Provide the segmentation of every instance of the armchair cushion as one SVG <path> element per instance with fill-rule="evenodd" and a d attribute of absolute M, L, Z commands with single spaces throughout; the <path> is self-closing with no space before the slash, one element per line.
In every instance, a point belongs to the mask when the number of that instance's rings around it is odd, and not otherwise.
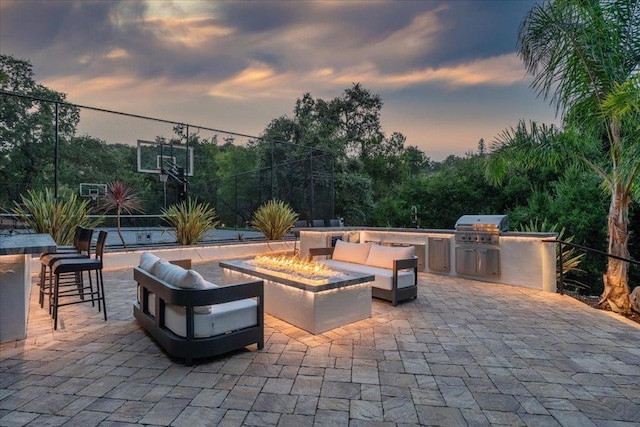
<path fill-rule="evenodd" d="M 333 270 L 353 272 L 374 275 L 376 279 L 372 283 L 373 287 L 386 290 L 393 290 L 393 270 L 377 267 L 362 265 L 358 265 L 351 263 L 346 263 L 341 261 L 329 260 L 321 260 L 319 262 L 324 264 Z M 398 271 L 398 277 L 397 288 L 399 289 L 414 286 L 415 284 L 415 275 L 412 269 L 411 271 Z"/>
<path fill-rule="evenodd" d="M 208 306 L 211 310 L 206 313 L 199 313 L 197 309 L 203 307 L 194 307 L 194 338 L 200 338 L 211 337 L 257 325 L 257 301 L 253 299 L 245 299 L 236 301 Z M 185 320 L 186 312 L 184 307 L 173 305 L 166 305 L 165 310 L 165 326 L 177 335 L 183 337 L 187 337 Z"/>

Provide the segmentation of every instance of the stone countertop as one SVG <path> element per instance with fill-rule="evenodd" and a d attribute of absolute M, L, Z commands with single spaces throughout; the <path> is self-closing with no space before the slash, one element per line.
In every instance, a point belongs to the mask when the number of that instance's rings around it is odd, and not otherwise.
<path fill-rule="evenodd" d="M 36 254 L 46 252 L 56 252 L 57 246 L 52 237 L 48 234 L 4 234 L 0 236 L 0 256 L 5 255 Z"/>

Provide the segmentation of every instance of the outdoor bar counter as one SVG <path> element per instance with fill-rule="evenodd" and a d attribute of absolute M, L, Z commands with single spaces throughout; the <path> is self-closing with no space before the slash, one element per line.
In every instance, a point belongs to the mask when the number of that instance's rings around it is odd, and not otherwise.
<path fill-rule="evenodd" d="M 372 242 L 384 245 L 408 245 L 415 246 L 415 253 L 418 258 L 418 267 L 419 271 L 445 275 L 466 277 L 482 281 L 525 287 L 550 292 L 556 292 L 556 244 L 544 241 L 555 239 L 555 233 L 504 232 L 499 234 L 499 245 L 475 245 L 478 252 L 491 249 L 500 253 L 497 261 L 498 275 L 467 275 L 460 271 L 462 266 L 458 256 L 461 245 L 455 241 L 455 231 L 438 229 L 405 229 L 362 227 L 327 228 L 297 228 L 300 233 L 299 252 L 301 257 L 306 257 L 310 248 L 327 247 L 335 245 L 335 238 L 351 242 Z"/>
<path fill-rule="evenodd" d="M 0 236 L 0 343 L 8 342 L 8 341 L 25 339 L 31 286 L 31 264 L 30 260 L 32 255 L 44 252 L 56 252 L 57 244 L 49 234 L 5 234 Z"/>

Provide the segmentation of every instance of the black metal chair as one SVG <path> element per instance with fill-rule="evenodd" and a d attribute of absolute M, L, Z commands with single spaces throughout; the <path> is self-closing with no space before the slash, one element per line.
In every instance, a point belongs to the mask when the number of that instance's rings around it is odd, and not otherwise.
<path fill-rule="evenodd" d="M 108 233 L 100 230 L 95 250 L 95 258 L 66 258 L 55 261 L 52 266 L 52 272 L 55 277 L 54 285 L 51 297 L 52 313 L 54 321 L 54 330 L 57 329 L 59 308 L 63 306 L 81 303 L 91 302 L 93 306 L 98 302 L 98 311 L 103 311 L 105 322 L 107 318 L 106 305 L 102 272 L 103 266 L 103 258 L 106 239 Z M 96 289 L 93 289 L 92 271 L 95 275 Z M 88 284 L 85 284 L 84 277 L 86 271 L 88 278 Z"/>
<path fill-rule="evenodd" d="M 322 219 L 318 219 L 320 220 L 312 220 L 312 226 L 315 227 L 325 227 L 325 221 Z"/>
<path fill-rule="evenodd" d="M 39 290 L 39 303 L 42 308 L 44 305 L 44 295 L 50 295 L 53 281 L 52 266 L 56 261 L 63 259 L 78 259 L 89 258 L 91 255 L 91 242 L 94 230 L 80 226 L 77 226 L 74 238 L 74 246 L 75 250 L 65 250 L 61 252 L 49 253 L 42 254 L 40 257 L 41 268 Z"/>

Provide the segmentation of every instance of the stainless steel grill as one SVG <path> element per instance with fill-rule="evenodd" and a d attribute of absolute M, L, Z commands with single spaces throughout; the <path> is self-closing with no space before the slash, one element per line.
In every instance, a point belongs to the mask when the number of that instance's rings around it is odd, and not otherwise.
<path fill-rule="evenodd" d="M 508 217 L 505 215 L 464 215 L 457 220 L 455 227 L 456 257 L 456 272 L 461 275 L 498 278 L 500 274 L 500 234 L 509 230 Z"/>
<path fill-rule="evenodd" d="M 508 231 L 509 225 L 507 215 L 464 215 L 457 220 L 455 227 L 455 241 L 460 244 L 464 243 L 473 244 L 488 244 L 499 245 L 499 236 L 501 232 Z"/>

